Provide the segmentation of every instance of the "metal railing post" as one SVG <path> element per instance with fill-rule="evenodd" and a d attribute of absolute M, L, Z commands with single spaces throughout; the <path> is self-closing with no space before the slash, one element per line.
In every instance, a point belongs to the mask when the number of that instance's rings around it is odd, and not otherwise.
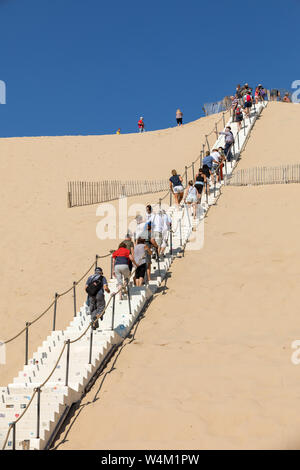
<path fill-rule="evenodd" d="M 160 262 L 159 257 L 158 250 L 156 250 L 157 257 L 158 269 L 159 275 L 161 278 L 161 275 Z"/>
<path fill-rule="evenodd" d="M 98 256 L 96 253 L 95 260 L 95 268 L 99 267 L 98 266 Z"/>
<path fill-rule="evenodd" d="M 170 195 L 170 208 L 172 205 L 172 191 L 171 190 L 169 191 Z"/>
<path fill-rule="evenodd" d="M 65 386 L 68 386 L 69 374 L 69 364 L 70 348 L 70 340 L 69 338 L 66 342 L 67 346 L 67 350 L 66 365 L 66 373 L 65 382 Z"/>
<path fill-rule="evenodd" d="M 37 423 L 36 438 L 39 439 L 40 437 L 40 397 L 41 391 L 40 387 L 37 387 L 37 419 Z"/>
<path fill-rule="evenodd" d="M 16 450 L 16 422 L 13 422 L 12 427 L 13 434 L 12 441 L 12 450 Z"/>
<path fill-rule="evenodd" d="M 225 129 L 225 119 L 224 112 L 222 114 L 223 122 L 223 126 Z"/>
<path fill-rule="evenodd" d="M 207 145 L 208 149 L 209 153 L 210 152 L 210 148 L 208 140 L 208 135 L 205 135 Z"/>
<path fill-rule="evenodd" d="M 170 226 L 170 253 L 171 257 L 173 253 L 173 241 L 172 230 L 172 226 Z"/>
<path fill-rule="evenodd" d="M 179 219 L 180 236 L 180 245 L 182 248 L 182 226 L 181 219 Z"/>
<path fill-rule="evenodd" d="M 110 272 L 110 278 L 113 279 L 113 258 L 111 254 Z"/>
<path fill-rule="evenodd" d="M 26 322 L 26 326 L 25 339 L 25 365 L 28 365 L 28 344 L 29 330 L 30 322 Z"/>
<path fill-rule="evenodd" d="M 87 363 L 91 364 L 92 362 L 92 354 L 93 338 L 93 325 L 94 325 L 92 322 L 91 327 L 90 336 L 89 353 L 89 362 Z"/>
<path fill-rule="evenodd" d="M 52 331 L 55 331 L 56 325 L 56 317 L 57 305 L 58 293 L 55 293 L 54 311 L 53 316 L 53 326 Z"/>
<path fill-rule="evenodd" d="M 161 211 L 161 203 L 162 199 L 160 197 L 159 199 L 159 208 Z"/>
<path fill-rule="evenodd" d="M 185 184 L 187 188 L 187 166 L 185 166 Z"/>
<path fill-rule="evenodd" d="M 192 164 L 192 168 L 193 182 L 195 178 L 195 177 L 194 162 Z"/>
<path fill-rule="evenodd" d="M 74 280 L 73 285 L 73 296 L 74 312 L 74 318 L 76 315 L 76 283 Z"/>
<path fill-rule="evenodd" d="M 111 330 L 115 329 L 114 328 L 114 324 L 115 310 L 115 295 L 117 294 L 114 294 L 113 297 L 112 315 L 112 323 Z"/>
<path fill-rule="evenodd" d="M 131 300 L 130 296 L 129 283 L 127 279 L 126 283 L 127 287 L 127 294 L 128 300 L 129 312 L 130 316 L 132 314 L 131 307 Z"/>

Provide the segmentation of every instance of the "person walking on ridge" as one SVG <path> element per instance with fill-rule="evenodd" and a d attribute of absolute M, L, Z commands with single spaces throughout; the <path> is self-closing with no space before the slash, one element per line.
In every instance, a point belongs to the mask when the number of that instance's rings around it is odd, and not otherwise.
<path fill-rule="evenodd" d="M 177 124 L 178 126 L 182 126 L 182 122 L 183 114 L 179 108 L 178 108 L 176 112 L 176 118 Z"/>
<path fill-rule="evenodd" d="M 138 125 L 139 131 L 140 133 L 145 132 L 145 127 L 143 119 L 143 117 L 140 117 L 139 122 L 138 120 Z"/>

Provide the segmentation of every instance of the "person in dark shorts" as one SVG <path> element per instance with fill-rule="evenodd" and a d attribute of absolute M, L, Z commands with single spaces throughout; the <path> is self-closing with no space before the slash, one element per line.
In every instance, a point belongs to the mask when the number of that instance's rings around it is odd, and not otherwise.
<path fill-rule="evenodd" d="M 202 194 L 204 186 L 206 186 L 207 180 L 207 178 L 203 170 L 203 168 L 199 168 L 199 170 L 195 177 L 195 179 L 194 186 L 196 187 L 198 194 L 198 201 L 202 200 L 201 199 Z"/>
<path fill-rule="evenodd" d="M 177 109 L 176 113 L 176 117 L 177 125 L 180 126 L 182 125 L 182 122 L 183 114 L 180 109 Z"/>
<path fill-rule="evenodd" d="M 145 276 L 147 268 L 146 254 L 147 252 L 150 256 L 150 260 L 151 260 L 151 251 L 149 247 L 145 244 L 145 240 L 141 238 L 139 238 L 134 248 L 134 257 L 137 264 L 137 267 L 135 271 L 135 285 L 138 286 L 142 286 Z"/>
<path fill-rule="evenodd" d="M 207 178 L 210 178 L 213 164 L 214 163 L 218 164 L 218 161 L 213 158 L 213 156 L 211 156 L 209 151 L 206 151 L 206 155 L 203 159 L 202 163 L 203 167 L 203 171 Z"/>

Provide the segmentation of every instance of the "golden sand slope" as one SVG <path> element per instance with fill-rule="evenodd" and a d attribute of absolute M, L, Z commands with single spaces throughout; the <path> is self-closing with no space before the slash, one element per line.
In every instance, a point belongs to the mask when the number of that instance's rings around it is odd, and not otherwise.
<path fill-rule="evenodd" d="M 300 163 L 300 156 L 298 151 L 300 140 L 299 124 L 300 108 L 300 104 L 291 104 L 276 102 L 269 102 L 267 107 L 263 112 L 259 119 L 256 123 L 243 155 L 243 159 L 239 165 L 238 169 L 245 168 L 250 168 L 256 166 L 275 166 L 285 164 Z"/>
<path fill-rule="evenodd" d="M 300 368 L 291 363 L 291 342 L 300 336 L 299 315 L 300 250 L 299 245 L 300 230 L 298 202 L 300 195 L 300 184 L 263 187 L 225 188 L 217 206 L 211 209 L 205 225 L 205 246 L 200 252 L 187 252 L 185 258 L 175 263 L 164 295 L 157 296 L 137 330 L 133 341 L 125 346 L 111 369 L 99 379 L 59 439 L 59 449 L 134 449 L 138 448 L 155 449 L 270 448 L 274 449 L 299 448 L 300 418 L 299 386 Z M 276 157 L 280 162 L 281 150 L 264 131 L 270 118 L 275 122 L 282 119 L 282 109 L 292 109 L 294 119 L 300 122 L 300 109 L 275 104 L 265 111 L 249 142 L 253 149 L 244 153 L 245 164 L 258 158 L 262 165 Z M 289 135 L 290 121 L 282 120 L 281 127 L 292 148 L 294 135 Z"/>
<path fill-rule="evenodd" d="M 1 170 L 0 174 L 1 256 L 0 309 L 1 340 L 6 339 L 25 326 L 25 322 L 37 316 L 53 299 L 55 292 L 62 292 L 72 285 L 73 280 L 79 279 L 93 261 L 96 253 L 100 255 L 116 247 L 116 242 L 99 240 L 96 236 L 96 225 L 99 219 L 96 215 L 96 206 L 68 209 L 66 195 L 68 180 L 142 179 L 167 177 L 174 166 L 180 170 L 197 157 L 205 134 L 210 132 L 219 116 L 210 116 L 183 126 L 149 133 L 105 136 L 79 136 L 0 139 Z M 8 383 L 21 367 L 24 359 L 24 335 L 7 347 L 7 367 L 0 366 L 0 386 Z M 30 329 L 31 353 L 44 340 L 52 325 L 52 311 Z M 60 329 L 69 322 L 73 314 L 72 295 L 59 300 L 57 325 Z M 130 202 L 146 202 L 158 200 L 159 194 L 130 199 Z M 82 304 L 84 294 L 82 286 L 78 292 L 78 305 Z M 107 272 L 110 265 L 107 261 L 101 264 Z"/>

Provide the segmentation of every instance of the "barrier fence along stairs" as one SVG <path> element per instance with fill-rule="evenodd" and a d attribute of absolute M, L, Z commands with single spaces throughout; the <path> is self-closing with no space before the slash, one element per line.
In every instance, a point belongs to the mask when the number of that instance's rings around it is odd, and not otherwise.
<path fill-rule="evenodd" d="M 0 449 L 49 449 L 53 442 L 72 405 L 80 400 L 93 383 L 98 375 L 135 324 L 166 276 L 169 268 L 174 260 L 188 248 L 193 234 L 197 234 L 210 206 L 214 204 L 221 193 L 222 183 L 216 182 L 211 185 L 209 196 L 203 194 L 201 204 L 197 204 L 197 214 L 195 219 L 191 216 L 190 209 L 186 205 L 181 211 L 171 205 L 166 209 L 172 219 L 172 228 L 169 244 L 164 261 L 152 261 L 151 280 L 148 286 L 130 287 L 127 298 L 121 301 L 113 294 L 105 294 L 107 304 L 105 314 L 97 329 L 92 330 L 89 309 L 86 303 L 81 307 L 65 330 L 53 330 L 19 373 L 8 386 L 0 386 Z M 227 125 L 231 125 L 235 140 L 233 149 L 234 160 L 225 164 L 225 181 L 230 177 L 256 119 L 267 103 L 261 103 L 252 109 L 250 119 L 246 118 L 244 122 L 245 127 L 237 135 L 237 125 L 229 120 Z M 202 151 L 199 158 L 188 167 L 186 166 L 184 175 L 187 180 L 192 178 L 197 160 L 201 163 Z M 224 146 L 224 136 L 217 137 L 214 147 Z M 116 280 L 109 280 L 109 286 L 112 292 L 116 292 Z M 162 205 L 162 199 L 154 207 L 155 212 Z M 205 136 L 209 147 L 209 136 Z M 222 130 L 225 126 L 224 114 Z M 201 149 L 204 153 L 205 146 Z"/>

